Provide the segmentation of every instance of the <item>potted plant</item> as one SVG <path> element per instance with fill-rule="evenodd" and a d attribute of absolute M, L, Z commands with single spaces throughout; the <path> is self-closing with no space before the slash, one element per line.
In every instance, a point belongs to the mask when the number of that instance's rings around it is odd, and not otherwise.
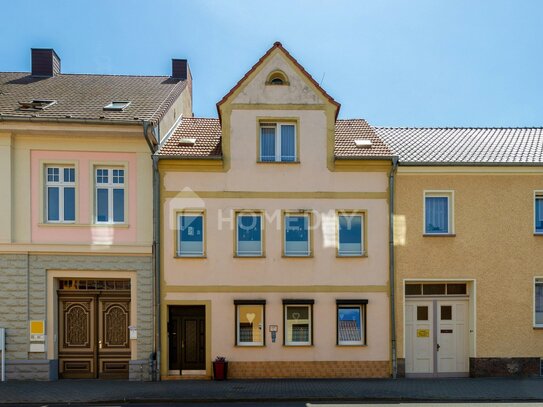
<path fill-rule="evenodd" d="M 214 380 L 226 380 L 227 378 L 228 362 L 227 362 L 225 357 L 221 356 L 217 356 L 214 361 L 213 364 L 213 374 Z"/>

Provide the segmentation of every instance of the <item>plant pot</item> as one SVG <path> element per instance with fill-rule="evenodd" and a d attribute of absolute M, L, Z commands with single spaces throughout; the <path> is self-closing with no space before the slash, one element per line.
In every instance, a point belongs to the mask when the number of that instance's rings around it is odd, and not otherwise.
<path fill-rule="evenodd" d="M 214 380 L 226 380 L 227 378 L 228 362 L 213 362 L 213 374 Z"/>

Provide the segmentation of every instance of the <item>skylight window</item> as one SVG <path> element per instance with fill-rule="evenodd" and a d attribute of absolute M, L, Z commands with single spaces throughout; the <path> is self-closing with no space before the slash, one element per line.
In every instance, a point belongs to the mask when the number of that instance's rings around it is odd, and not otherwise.
<path fill-rule="evenodd" d="M 372 146 L 372 142 L 371 140 L 361 139 L 355 139 L 355 143 L 356 147 L 361 148 L 371 148 Z"/>
<path fill-rule="evenodd" d="M 179 146 L 194 146 L 196 142 L 196 139 L 194 138 L 181 138 L 179 141 Z"/>
<path fill-rule="evenodd" d="M 122 111 L 128 107 L 130 103 L 129 101 L 112 101 L 112 102 L 105 106 L 104 106 L 103 110 L 108 111 Z"/>
<path fill-rule="evenodd" d="M 30 110 L 43 110 L 57 103 L 56 100 L 38 99 L 32 99 L 31 101 L 23 102 L 18 102 L 21 109 Z"/>

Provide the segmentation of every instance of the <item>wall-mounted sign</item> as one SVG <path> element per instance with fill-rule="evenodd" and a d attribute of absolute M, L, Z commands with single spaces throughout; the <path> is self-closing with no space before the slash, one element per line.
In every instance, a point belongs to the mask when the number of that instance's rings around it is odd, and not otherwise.
<path fill-rule="evenodd" d="M 131 340 L 136 340 L 137 338 L 137 330 L 135 326 L 129 326 L 128 329 L 129 329 L 130 337 Z"/>
<path fill-rule="evenodd" d="M 43 320 L 31 320 L 29 324 L 30 341 L 33 342 L 44 342 L 45 340 L 45 321 Z"/>
<path fill-rule="evenodd" d="M 453 331 L 452 329 L 441 329 L 441 331 L 439 332 L 444 333 L 451 333 L 452 335 Z"/>
<path fill-rule="evenodd" d="M 417 329 L 417 337 L 429 337 L 430 335 L 430 330 L 428 329 Z"/>
<path fill-rule="evenodd" d="M 277 332 L 278 330 L 278 325 L 269 325 L 269 331 L 272 332 Z"/>

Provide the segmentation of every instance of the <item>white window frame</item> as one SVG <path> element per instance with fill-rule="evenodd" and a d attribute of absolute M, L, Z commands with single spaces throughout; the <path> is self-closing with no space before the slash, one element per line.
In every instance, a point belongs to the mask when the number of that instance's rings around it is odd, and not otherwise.
<path fill-rule="evenodd" d="M 365 236 L 366 212 L 362 211 L 340 211 L 342 210 L 336 212 L 337 236 L 337 257 L 362 257 L 366 256 L 365 240 Z M 361 252 L 359 253 L 350 254 L 342 253 L 341 249 L 340 238 L 340 216 L 348 217 L 352 217 L 357 216 L 361 217 Z"/>
<path fill-rule="evenodd" d="M 184 212 L 179 212 L 176 214 L 177 218 L 177 233 L 176 240 L 177 238 L 176 247 L 176 257 L 191 258 L 206 257 L 206 233 L 205 231 L 206 227 L 206 223 L 205 212 L 195 211 L 193 212 L 188 211 Z M 181 254 L 181 216 L 191 216 L 196 217 L 198 216 L 202 218 L 202 249 L 201 253 Z"/>
<path fill-rule="evenodd" d="M 45 186 L 45 206 L 44 204 L 45 211 L 44 218 L 46 223 L 57 224 L 65 223 L 68 224 L 72 224 L 76 222 L 77 218 L 77 188 L 76 184 L 77 176 L 77 168 L 73 165 L 62 165 L 48 164 L 44 166 Z M 56 187 L 59 191 L 59 220 L 49 220 L 49 187 Z M 74 220 L 64 220 L 64 188 L 74 188 Z M 59 171 L 59 181 L 48 181 L 48 169 L 56 167 Z M 64 181 L 64 169 L 74 169 L 74 181 Z"/>
<path fill-rule="evenodd" d="M 283 214 L 283 257 L 312 257 L 313 253 L 312 248 L 312 214 L 309 212 L 297 212 L 285 211 Z M 308 236 L 307 245 L 308 249 L 306 255 L 305 253 L 299 254 L 291 254 L 287 253 L 287 242 L 286 238 L 287 232 L 287 217 L 307 217 L 308 231 Z"/>
<path fill-rule="evenodd" d="M 298 158 L 297 144 L 297 126 L 295 122 L 269 121 L 262 121 L 259 126 L 259 162 L 268 163 L 266 162 L 274 163 L 281 162 L 288 163 L 297 162 Z M 280 130 L 283 125 L 289 125 L 294 126 L 294 159 L 291 161 L 283 161 L 281 154 L 281 130 Z M 275 128 L 275 161 L 262 160 L 262 128 Z"/>
<path fill-rule="evenodd" d="M 455 234 L 454 217 L 454 190 L 425 190 L 423 193 L 423 214 L 422 219 L 423 229 L 423 235 L 428 236 L 449 236 Z M 426 197 L 433 197 L 440 198 L 444 197 L 447 198 L 448 206 L 448 231 L 444 233 L 430 233 L 426 231 Z"/>
<path fill-rule="evenodd" d="M 543 277 L 534 277 L 533 288 L 533 327 L 538 328 L 543 328 L 543 324 L 537 324 L 536 321 L 536 285 L 538 284 L 542 284 L 543 286 Z"/>
<path fill-rule="evenodd" d="M 265 325 L 265 304 L 258 303 L 245 303 L 235 304 L 236 310 L 236 346 L 247 347 L 264 347 L 265 345 L 266 326 Z M 240 307 L 244 306 L 261 307 L 261 315 L 262 327 L 261 332 L 262 336 L 262 340 L 258 342 L 243 342 L 240 340 L 241 336 L 240 327 Z"/>
<path fill-rule="evenodd" d="M 543 235 L 543 231 L 538 231 L 536 225 L 536 213 L 537 215 L 536 208 L 536 204 L 537 200 L 543 200 L 543 190 L 536 190 L 534 191 L 533 210 L 533 220 L 534 234 L 539 235 Z"/>
<path fill-rule="evenodd" d="M 313 304 L 299 303 L 301 304 L 292 303 L 283 304 L 284 310 L 283 309 L 284 320 L 284 342 L 285 346 L 312 346 L 313 344 L 313 308 Z M 308 308 L 308 315 L 309 319 L 307 320 L 308 326 L 308 341 L 303 342 L 299 342 L 289 341 L 288 336 L 288 331 L 289 321 L 287 317 L 287 312 L 289 307 L 304 307 Z M 303 319 L 302 322 L 306 322 Z M 290 324 L 292 325 L 292 321 Z"/>
<path fill-rule="evenodd" d="M 337 346 L 358 346 L 365 345 L 366 334 L 365 330 L 366 326 L 366 304 L 336 304 L 336 318 L 337 340 Z M 339 312 L 340 308 L 358 308 L 360 311 L 360 333 L 361 341 L 341 341 L 339 333 Z"/>
<path fill-rule="evenodd" d="M 127 224 L 127 190 L 126 186 L 127 184 L 127 169 L 123 166 L 94 165 L 94 220 L 95 224 Z M 119 222 L 114 222 L 114 211 L 113 213 L 114 204 L 113 189 L 123 189 L 124 198 L 123 221 Z M 98 221 L 98 189 L 108 189 L 108 221 Z M 123 170 L 123 184 L 113 183 L 113 170 Z M 108 183 L 98 183 L 98 170 L 108 170 Z"/>
<path fill-rule="evenodd" d="M 234 230 L 235 238 L 235 252 L 234 250 L 235 257 L 245 258 L 258 257 L 264 257 L 264 219 L 263 212 L 261 211 L 240 210 L 235 212 L 235 232 Z M 260 217 L 260 252 L 258 253 L 240 254 L 239 249 L 239 237 L 238 218 L 241 216 L 256 216 Z"/>

